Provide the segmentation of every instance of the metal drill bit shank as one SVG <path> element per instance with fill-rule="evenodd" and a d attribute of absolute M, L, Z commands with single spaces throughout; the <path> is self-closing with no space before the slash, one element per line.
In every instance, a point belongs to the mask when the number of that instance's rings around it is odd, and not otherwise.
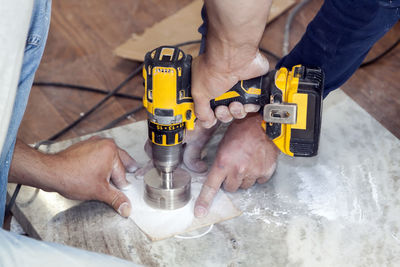
<path fill-rule="evenodd" d="M 182 160 L 182 144 L 170 146 L 160 146 L 152 143 L 152 151 L 153 161 L 155 168 L 150 171 L 144 177 L 145 189 L 144 199 L 147 204 L 155 208 L 172 210 L 182 207 L 187 204 L 191 196 L 190 184 L 191 180 L 190 174 L 185 170 L 177 168 Z"/>

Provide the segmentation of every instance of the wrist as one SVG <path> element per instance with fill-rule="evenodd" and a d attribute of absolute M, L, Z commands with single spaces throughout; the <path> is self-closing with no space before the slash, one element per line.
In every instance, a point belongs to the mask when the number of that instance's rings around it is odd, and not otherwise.
<path fill-rule="evenodd" d="M 38 184 L 36 187 L 49 192 L 59 192 L 65 184 L 63 174 L 68 170 L 62 170 L 62 164 L 63 159 L 57 154 L 48 154 L 40 153 L 41 162 L 40 165 L 42 169 L 38 169 L 36 172 L 36 176 L 38 180 Z"/>
<path fill-rule="evenodd" d="M 231 75 L 242 70 L 243 67 L 253 61 L 257 56 L 259 52 L 258 44 L 254 43 L 242 42 L 235 42 L 212 33 L 212 30 L 207 36 L 206 46 L 206 50 L 204 54 L 204 63 L 210 68 L 221 73 L 227 73 Z"/>

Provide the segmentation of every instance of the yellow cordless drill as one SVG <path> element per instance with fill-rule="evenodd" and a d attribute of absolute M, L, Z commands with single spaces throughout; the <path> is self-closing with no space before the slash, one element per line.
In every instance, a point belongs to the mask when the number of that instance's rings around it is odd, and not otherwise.
<path fill-rule="evenodd" d="M 143 99 L 143 104 L 148 113 L 148 135 L 152 148 L 152 157 L 154 165 L 158 172 L 151 170 L 145 177 L 145 201 L 152 207 L 165 209 L 175 209 L 184 206 L 190 199 L 190 175 L 184 170 L 175 171 L 182 160 L 182 143 L 186 129 L 193 130 L 195 117 L 193 101 L 190 88 L 191 74 L 191 65 L 192 57 L 176 47 L 162 46 L 146 54 L 143 69 L 143 75 L 145 82 L 145 93 Z"/>
<path fill-rule="evenodd" d="M 164 209 L 176 209 L 186 204 L 190 198 L 190 175 L 181 169 L 177 169 L 182 160 L 182 143 L 186 130 L 193 130 L 195 118 L 193 100 L 191 94 L 191 65 L 192 57 L 176 47 L 168 46 L 162 46 L 147 53 L 145 57 L 143 72 L 145 83 L 145 91 L 143 103 L 148 113 L 148 133 L 152 148 L 152 157 L 156 171 L 150 171 L 145 177 L 145 200 L 151 206 Z M 313 156 L 317 154 L 321 123 L 322 97 L 324 76 L 321 69 L 298 65 L 293 67 L 291 71 L 285 68 L 272 71 L 265 75 L 248 80 L 240 81 L 232 88 L 221 96 L 211 100 L 210 105 L 212 110 L 221 105 L 227 106 L 236 101 L 245 104 L 256 104 L 262 106 L 263 120 L 262 126 L 266 133 L 283 153 L 292 156 Z"/>

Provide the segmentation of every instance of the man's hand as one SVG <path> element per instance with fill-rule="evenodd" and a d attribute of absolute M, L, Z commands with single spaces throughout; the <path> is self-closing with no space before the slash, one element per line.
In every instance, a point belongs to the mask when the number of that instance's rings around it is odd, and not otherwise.
<path fill-rule="evenodd" d="M 185 143 L 186 142 L 184 151 L 183 156 L 183 162 L 188 169 L 194 172 L 199 173 L 205 173 L 208 169 L 207 163 L 204 162 L 201 158 L 203 149 L 219 126 L 221 124 L 217 123 L 212 127 L 208 129 L 203 127 L 199 124 L 196 124 L 194 131 L 186 131 Z"/>
<path fill-rule="evenodd" d="M 238 81 L 253 78 L 267 73 L 269 66 L 267 59 L 261 54 L 258 48 L 267 21 L 271 0 L 205 0 L 208 18 L 208 24 L 205 53 L 194 60 L 192 67 L 192 95 L 194 99 L 196 116 L 205 128 L 210 128 L 217 122 L 213 112 L 210 107 L 209 101 L 223 94 L 235 85 Z M 220 120 L 224 122 L 228 122 L 234 118 L 240 119 L 245 117 L 247 112 L 253 112 L 257 111 L 259 107 L 254 105 L 243 105 L 238 102 L 233 102 L 229 107 L 221 106 L 215 110 L 215 116 Z"/>
<path fill-rule="evenodd" d="M 224 189 L 229 192 L 234 192 L 239 188 L 246 189 L 252 186 L 255 182 L 264 183 L 269 180 L 276 168 L 276 162 L 279 151 L 272 141 L 265 134 L 261 126 L 262 117 L 258 114 L 248 115 L 246 119 L 234 121 L 229 127 L 219 146 L 216 159 L 203 186 L 195 205 L 195 217 L 202 217 L 206 215 L 214 197 L 223 183 Z"/>
<path fill-rule="evenodd" d="M 203 173 L 207 171 L 208 167 L 206 163 L 201 159 L 201 153 L 204 147 L 209 140 L 212 136 L 216 129 L 217 129 L 219 125 L 218 122 L 215 126 L 208 129 L 196 124 L 194 131 L 186 131 L 185 142 L 184 146 L 183 157 L 183 162 L 187 168 L 191 171 L 198 173 Z M 154 168 L 152 157 L 152 152 L 151 141 L 147 140 L 145 144 L 144 149 L 146 153 L 150 159 L 142 168 L 135 172 L 136 177 L 143 177 L 150 169 Z"/>
<path fill-rule="evenodd" d="M 108 139 L 97 137 L 93 137 L 88 140 L 76 144 L 61 152 L 51 155 L 47 155 L 34 150 L 21 142 L 17 141 L 16 149 L 14 154 L 10 172 L 9 182 L 14 182 L 37 187 L 46 191 L 55 191 L 68 198 L 78 200 L 97 200 L 105 202 L 114 208 L 118 213 L 124 217 L 129 217 L 131 209 L 131 203 L 124 193 L 119 190 L 129 185 L 125 175 L 126 170 L 133 173 L 137 168 L 137 163 L 127 152 L 119 148 L 112 139 Z"/>

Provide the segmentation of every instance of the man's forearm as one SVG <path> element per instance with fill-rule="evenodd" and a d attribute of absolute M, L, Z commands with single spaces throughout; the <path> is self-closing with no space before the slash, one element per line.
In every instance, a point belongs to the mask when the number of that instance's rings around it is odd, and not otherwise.
<path fill-rule="evenodd" d="M 272 0 L 205 0 L 205 4 L 208 16 L 208 23 L 206 52 L 209 56 L 218 58 L 225 62 L 240 57 L 245 53 L 253 54 L 257 51 L 259 43 L 262 37 L 267 21 Z M 224 67 L 229 67 L 225 65 Z"/>
<path fill-rule="evenodd" d="M 54 179 L 53 180 L 55 174 L 51 175 L 51 170 L 54 169 L 52 155 L 47 155 L 36 150 L 30 147 L 19 140 L 17 140 L 15 147 L 13 158 L 11 165 L 9 177 L 9 182 L 14 183 L 20 183 L 26 185 L 32 186 L 49 191 L 52 191 Z"/>
<path fill-rule="evenodd" d="M 117 146 L 113 140 L 95 136 L 83 141 L 79 142 L 62 151 L 55 154 L 44 154 L 26 145 L 17 139 L 9 176 L 9 182 L 20 183 L 26 185 L 33 186 L 44 190 L 57 192 L 68 198 L 78 200 L 97 200 L 102 201 L 110 205 L 120 214 L 125 217 L 129 216 L 131 208 L 129 200 L 126 195 L 119 190 L 129 185 L 125 175 L 127 169 L 134 172 L 137 168 L 137 163 L 128 153 Z"/>

